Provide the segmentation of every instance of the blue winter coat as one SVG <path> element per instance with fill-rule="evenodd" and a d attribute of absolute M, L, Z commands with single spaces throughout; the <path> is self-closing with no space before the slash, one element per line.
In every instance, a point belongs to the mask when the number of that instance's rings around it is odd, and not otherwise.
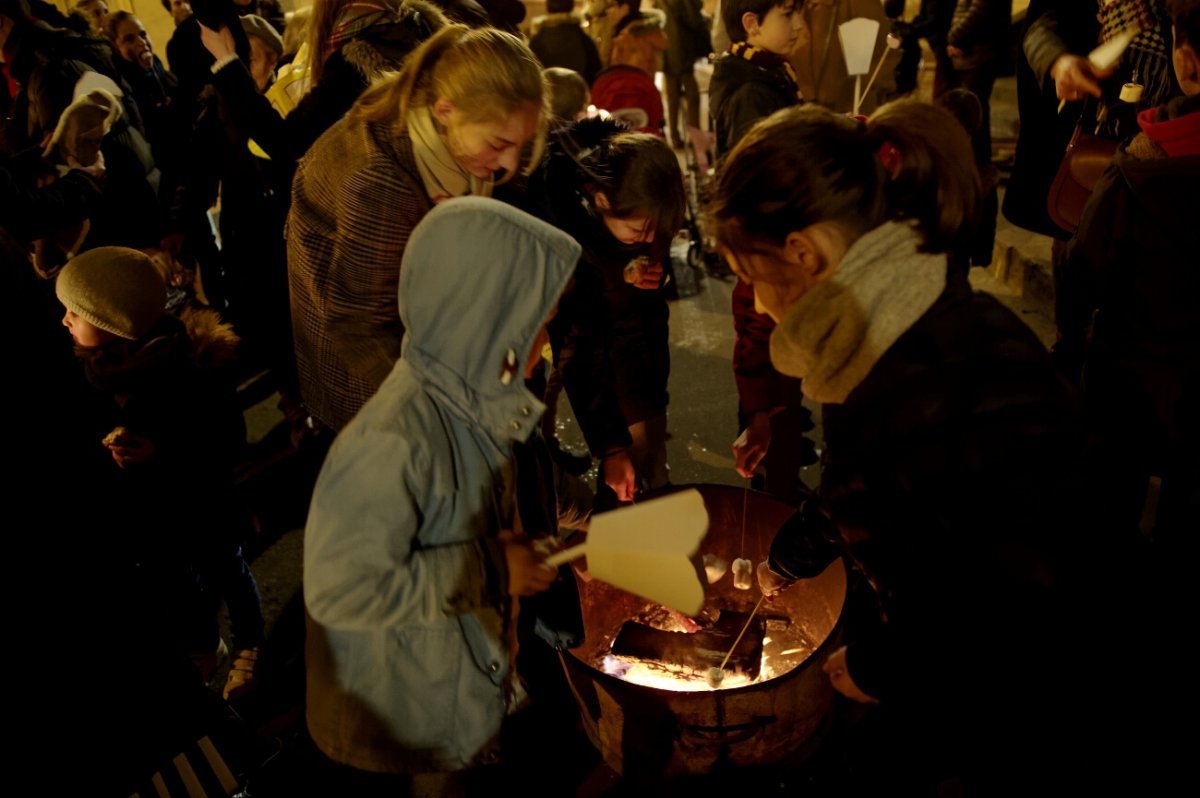
<path fill-rule="evenodd" d="M 495 537 L 503 524 L 502 480 L 511 456 L 511 444 L 529 438 L 544 407 L 517 376 L 505 385 L 500 376 L 509 351 L 522 366 L 540 328 L 568 282 L 581 251 L 563 232 L 495 200 L 468 197 L 440 203 L 413 231 L 400 268 L 399 311 L 406 330 L 402 357 L 380 388 L 336 439 L 316 485 L 305 534 L 304 595 L 310 617 L 308 715 L 311 734 L 321 749 L 339 762 L 377 772 L 417 772 L 462 768 L 495 760 L 498 732 L 513 695 L 503 550 Z"/>

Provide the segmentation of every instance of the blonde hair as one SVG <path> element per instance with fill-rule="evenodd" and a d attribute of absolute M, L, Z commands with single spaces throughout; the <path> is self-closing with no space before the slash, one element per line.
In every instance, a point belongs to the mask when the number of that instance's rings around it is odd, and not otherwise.
<path fill-rule="evenodd" d="M 313 17 L 313 7 L 310 6 L 286 13 L 286 25 L 283 33 L 284 51 L 285 55 L 295 55 L 306 40 L 309 34 Z M 308 51 L 312 52 L 311 44 Z"/>
<path fill-rule="evenodd" d="M 364 93 L 352 112 L 364 120 L 390 123 L 397 134 L 405 132 L 407 116 L 411 109 L 430 106 L 438 99 L 450 100 L 469 122 L 489 122 L 501 120 L 525 107 L 534 106 L 538 112 L 535 136 L 527 154 L 526 175 L 542 159 L 550 114 L 550 94 L 539 62 L 522 39 L 493 28 L 471 29 L 460 23 L 443 28 L 407 57 L 400 72 L 378 82 Z"/>

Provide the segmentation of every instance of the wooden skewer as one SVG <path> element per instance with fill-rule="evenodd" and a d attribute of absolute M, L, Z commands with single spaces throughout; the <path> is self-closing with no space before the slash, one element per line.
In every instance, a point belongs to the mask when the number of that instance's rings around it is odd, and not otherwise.
<path fill-rule="evenodd" d="M 883 65 L 886 61 L 891 48 L 885 46 L 880 59 L 866 86 L 856 100 L 853 114 L 858 115 L 860 106 L 881 70 Z"/>
<path fill-rule="evenodd" d="M 725 656 L 721 664 L 720 668 L 723 672 L 733 652 L 748 629 L 749 626 L 767 595 L 763 594 L 758 601 L 744 625 L 739 633 L 730 649 Z"/>

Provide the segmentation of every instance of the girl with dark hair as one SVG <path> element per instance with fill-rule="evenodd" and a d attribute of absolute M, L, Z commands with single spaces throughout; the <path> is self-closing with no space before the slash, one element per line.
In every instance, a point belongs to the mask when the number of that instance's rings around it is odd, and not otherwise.
<path fill-rule="evenodd" d="M 669 374 L 668 321 L 663 264 L 684 215 L 683 182 L 678 162 L 667 144 L 658 137 L 626 131 L 615 122 L 585 119 L 551 137 L 547 159 L 531 178 L 528 195 L 543 206 L 535 212 L 579 241 L 584 251 L 576 270 L 574 284 L 562 299 L 559 315 L 550 328 L 555 361 L 591 452 L 601 460 L 601 479 L 623 502 L 632 500 L 636 483 L 647 489 L 667 483 L 666 440 L 667 379 Z"/>
<path fill-rule="evenodd" d="M 824 664 L 834 689 L 859 702 L 882 702 L 876 716 L 885 766 L 861 771 L 884 778 L 891 793 L 955 776 L 974 786 L 1027 778 L 1033 769 L 1058 767 L 1048 759 L 1070 702 L 1047 686 L 1080 677 L 1065 670 L 1069 634 L 1058 627 L 1063 541 L 1070 530 L 1086 528 L 1074 460 L 1082 444 L 1072 396 L 1056 375 L 1042 344 L 1010 311 L 948 271 L 947 254 L 970 236 L 981 197 L 969 140 L 951 116 L 934 106 L 902 101 L 884 107 L 866 124 L 813 106 L 783 110 L 754 128 L 733 150 L 720 172 L 711 214 L 718 240 L 732 269 L 753 288 L 756 303 L 779 324 L 770 339 L 771 362 L 784 374 L 802 378 L 804 394 L 823 405 L 826 451 L 820 491 L 781 530 L 758 574 L 765 593 L 818 574 L 839 555 L 851 562 L 873 609 L 869 623 L 851 621 L 844 646 Z M 1022 645 L 996 644 L 995 631 L 1021 628 Z M 1019 659 L 1036 649 L 1040 667 L 1036 675 Z"/>

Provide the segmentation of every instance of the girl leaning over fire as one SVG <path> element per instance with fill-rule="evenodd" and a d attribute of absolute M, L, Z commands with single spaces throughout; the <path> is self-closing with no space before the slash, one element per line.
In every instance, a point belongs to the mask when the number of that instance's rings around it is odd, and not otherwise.
<path fill-rule="evenodd" d="M 779 532 L 759 579 L 768 594 L 820 573 L 834 558 L 844 555 L 862 579 L 850 616 L 846 642 L 824 665 L 837 691 L 859 702 L 881 702 L 872 712 L 878 745 L 860 749 L 882 760 L 869 770 L 894 793 L 897 782 L 926 787 L 950 775 L 977 784 L 1019 782 L 1050 762 L 1051 742 L 1086 716 L 1055 689 L 1069 674 L 1070 636 L 1062 633 L 1066 552 L 1080 560 L 1068 532 L 1090 526 L 1080 517 L 1082 482 L 1076 467 L 1082 439 L 1073 397 L 1057 377 L 1042 344 L 1013 313 L 948 270 L 946 253 L 970 239 L 980 202 L 980 182 L 966 134 L 944 110 L 912 101 L 886 105 L 865 123 L 814 106 L 781 111 L 754 128 L 732 152 L 720 173 L 711 215 L 724 256 L 778 326 L 770 339 L 771 362 L 783 374 L 802 378 L 807 398 L 822 404 L 826 457 L 820 489 Z M 996 637 L 1003 629 L 1021 629 L 1022 644 Z M 1025 663 L 1029 650 L 1037 651 L 1039 670 Z"/>

